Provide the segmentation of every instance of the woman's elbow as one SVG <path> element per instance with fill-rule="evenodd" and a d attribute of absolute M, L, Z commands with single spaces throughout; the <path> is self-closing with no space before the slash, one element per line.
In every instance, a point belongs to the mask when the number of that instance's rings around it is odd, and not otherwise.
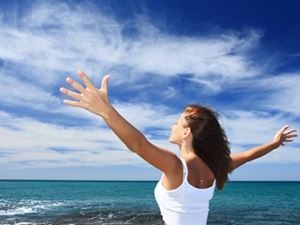
<path fill-rule="evenodd" d="M 135 139 L 137 140 L 135 140 L 130 148 L 131 151 L 137 154 L 142 154 L 140 153 L 144 150 L 142 149 L 146 149 L 146 145 L 150 143 L 146 139 L 143 134 L 142 134 L 137 138 Z"/>

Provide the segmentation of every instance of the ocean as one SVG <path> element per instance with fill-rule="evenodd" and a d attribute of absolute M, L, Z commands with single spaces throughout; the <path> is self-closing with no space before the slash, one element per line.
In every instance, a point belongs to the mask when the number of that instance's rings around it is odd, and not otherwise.
<path fill-rule="evenodd" d="M 30 224 L 85 225 L 92 225 L 96 224 L 109 225 L 125 224 L 130 225 L 163 225 L 159 210 L 153 192 L 157 181 L 36 181 L 0 180 L 0 224 L 12 224 L 25 225 Z M 300 225 L 300 182 L 228 182 L 222 191 L 215 190 L 215 194 L 210 203 L 210 209 L 208 219 L 208 224 L 215 225 Z"/>

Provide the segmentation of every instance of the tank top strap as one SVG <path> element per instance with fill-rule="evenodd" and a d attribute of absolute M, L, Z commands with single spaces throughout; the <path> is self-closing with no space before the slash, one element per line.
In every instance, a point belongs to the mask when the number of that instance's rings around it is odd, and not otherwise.
<path fill-rule="evenodd" d="M 188 175 L 188 170 L 186 162 L 182 157 L 180 157 L 178 158 L 182 161 L 183 167 L 183 173 L 184 181 L 185 179 Z"/>

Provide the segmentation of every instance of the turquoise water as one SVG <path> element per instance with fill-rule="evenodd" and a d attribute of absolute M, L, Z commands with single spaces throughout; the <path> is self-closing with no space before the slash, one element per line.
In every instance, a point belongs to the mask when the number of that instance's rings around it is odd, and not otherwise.
<path fill-rule="evenodd" d="M 161 218 L 153 193 L 157 181 L 98 181 L 92 182 L 72 181 L 0 181 L 0 224 L 77 224 L 140 224 L 163 225 Z M 247 224 L 252 225 L 277 225 L 300 224 L 300 182 L 229 182 L 223 191 L 216 190 L 214 197 L 210 204 L 210 210 L 208 220 L 208 224 L 221 225 L 243 225 Z"/>
<path fill-rule="evenodd" d="M 285 225 L 300 224 L 300 182 L 230 182 L 223 191 L 216 191 L 211 204 L 208 224 L 226 224 L 243 225 L 247 224 L 264 225 Z"/>

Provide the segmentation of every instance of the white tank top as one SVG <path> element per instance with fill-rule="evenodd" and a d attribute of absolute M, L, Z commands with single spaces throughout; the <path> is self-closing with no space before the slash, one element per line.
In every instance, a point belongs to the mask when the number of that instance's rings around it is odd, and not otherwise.
<path fill-rule="evenodd" d="M 169 190 L 165 189 L 162 183 L 162 175 L 155 188 L 154 192 L 155 198 L 159 206 L 162 217 L 164 221 L 167 225 L 207 225 L 207 220 L 209 208 L 209 200 L 213 197 L 215 186 L 215 179 L 213 185 L 207 188 L 197 188 L 193 186 L 189 183 L 187 179 L 188 175 L 188 171 L 186 163 L 184 159 L 180 158 L 183 164 L 183 181 L 181 185 L 173 190 Z"/>

